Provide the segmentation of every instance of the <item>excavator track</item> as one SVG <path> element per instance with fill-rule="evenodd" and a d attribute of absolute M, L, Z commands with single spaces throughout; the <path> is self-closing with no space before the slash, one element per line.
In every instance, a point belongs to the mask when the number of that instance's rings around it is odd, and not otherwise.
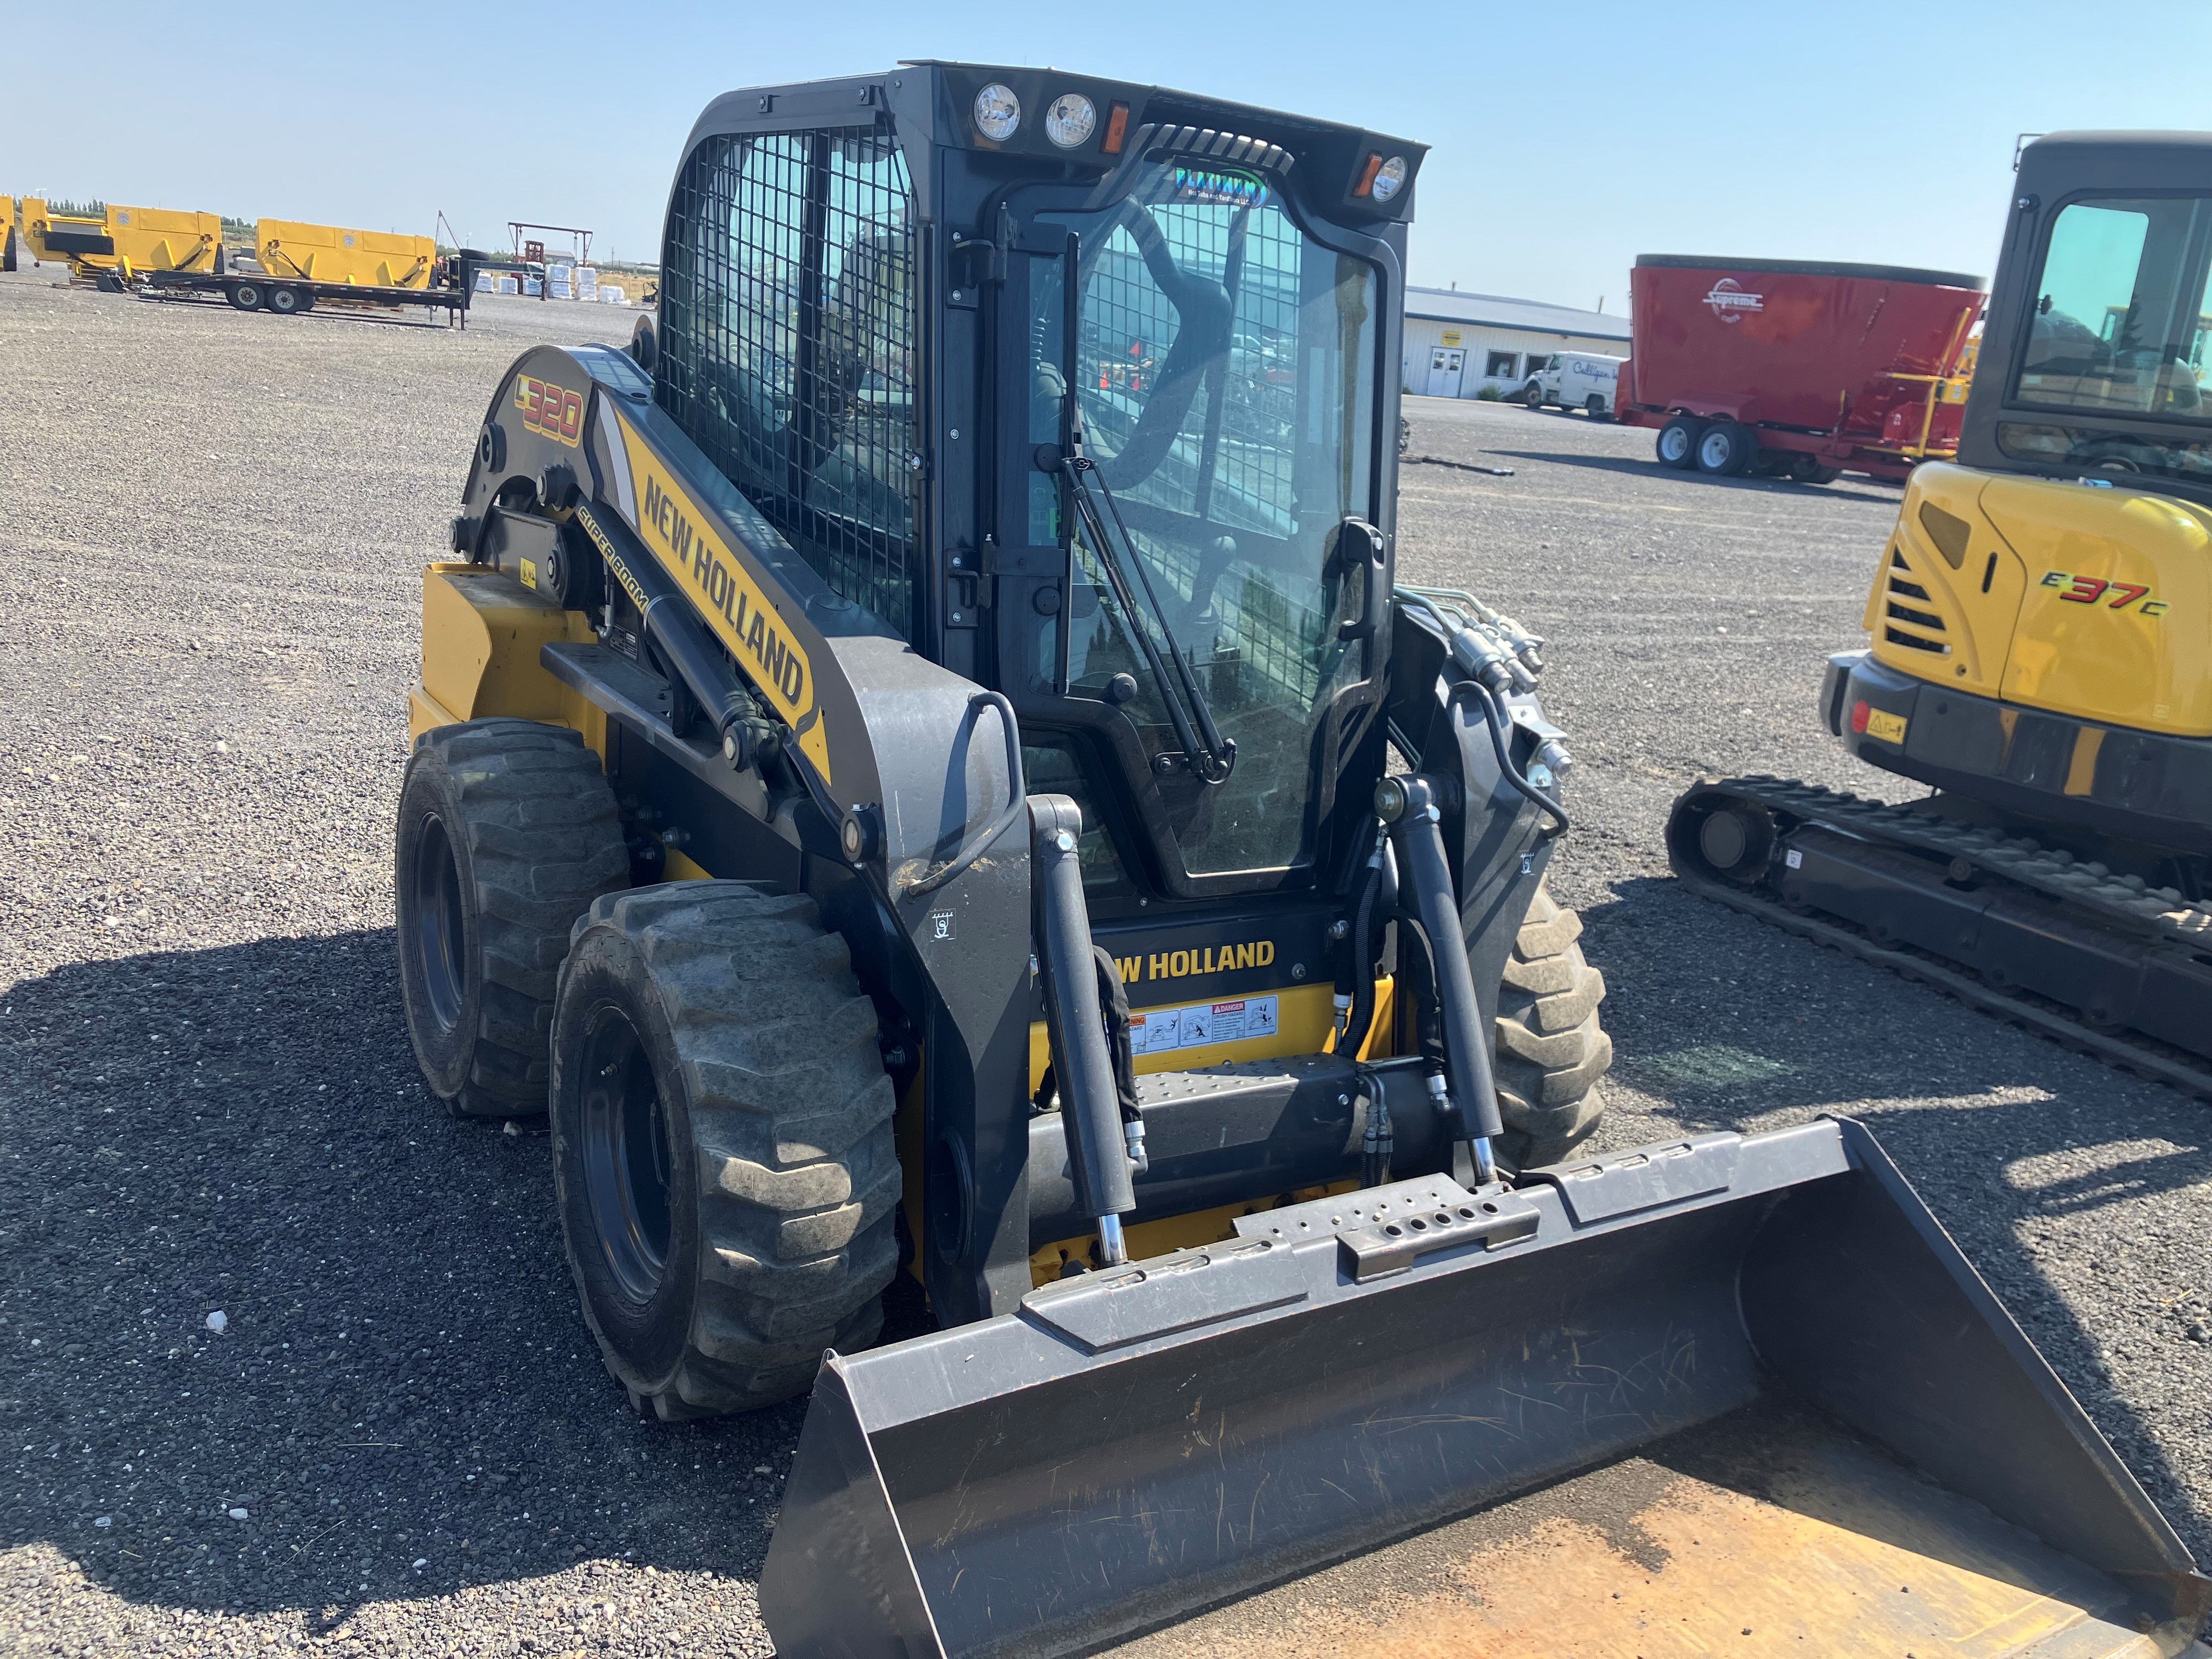
<path fill-rule="evenodd" d="M 2212 905 L 2018 835 L 1942 817 L 1929 801 L 1894 805 L 1778 777 L 1755 775 L 1698 782 L 1676 802 L 1666 830 L 1670 862 L 1679 878 L 1700 894 L 1819 943 L 1943 990 L 1972 1006 L 2133 1073 L 2212 1100 Z"/>

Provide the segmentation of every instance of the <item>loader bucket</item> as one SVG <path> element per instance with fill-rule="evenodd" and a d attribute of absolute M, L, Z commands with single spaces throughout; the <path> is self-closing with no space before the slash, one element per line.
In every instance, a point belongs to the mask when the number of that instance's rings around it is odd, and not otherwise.
<path fill-rule="evenodd" d="M 1243 1218 L 1237 1240 L 1047 1286 L 1009 1316 L 823 1363 L 761 1585 L 762 1612 L 781 1656 L 1022 1656 L 1098 1650 L 1133 1637 L 1139 1653 L 1532 1655 L 1998 1654 L 2066 1659 L 2187 1653 L 2212 1596 L 2170 1526 L 1862 1126 L 1830 1120 L 1755 1138 L 1716 1133 L 1533 1172 L 1517 1189 L 1469 1194 L 1438 1176 Z"/>

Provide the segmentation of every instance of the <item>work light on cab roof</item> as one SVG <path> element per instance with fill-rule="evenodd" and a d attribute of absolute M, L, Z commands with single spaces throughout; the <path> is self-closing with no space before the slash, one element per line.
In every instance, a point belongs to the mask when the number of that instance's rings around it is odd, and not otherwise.
<path fill-rule="evenodd" d="M 1096 129 L 1097 110 L 1092 100 L 1080 93 L 1067 93 L 1057 97 L 1048 109 L 1045 119 L 1045 132 L 1049 141 L 1064 149 L 1071 149 L 1084 143 Z"/>
<path fill-rule="evenodd" d="M 1010 139 L 1019 128 L 1022 114 L 1019 100 L 1011 88 L 1000 82 L 991 82 L 977 92 L 973 106 L 975 123 L 981 135 L 997 143 Z"/>

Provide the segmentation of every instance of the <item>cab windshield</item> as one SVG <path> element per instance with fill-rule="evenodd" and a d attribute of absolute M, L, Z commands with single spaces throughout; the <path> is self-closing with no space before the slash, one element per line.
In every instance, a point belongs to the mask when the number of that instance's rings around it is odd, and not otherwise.
<path fill-rule="evenodd" d="M 1064 388 L 1072 372 L 1082 447 L 1120 511 L 1105 548 L 1073 524 L 1078 585 L 1068 617 L 1040 619 L 1039 661 L 1056 662 L 1064 619 L 1069 694 L 1116 702 L 1142 735 L 1190 874 L 1285 868 L 1309 854 L 1320 727 L 1335 696 L 1364 674 L 1361 644 L 1340 637 L 1348 586 L 1334 556 L 1343 520 L 1371 517 L 1377 290 L 1370 265 L 1307 237 L 1261 179 L 1164 160 L 1147 166 L 1120 199 L 1092 210 L 1040 213 L 1038 226 L 1075 237 L 1077 305 L 1073 362 L 1067 362 L 1064 259 L 1030 287 L 1031 440 L 1051 444 L 1061 436 Z M 1184 696 L 1167 655 L 1174 641 L 1235 759 L 1226 780 L 1208 784 L 1178 771 L 1169 699 Z M 1030 477 L 1029 541 L 1059 541 L 1066 479 L 1040 471 Z M 1122 561 L 1124 581 L 1111 581 L 1105 558 Z"/>
<path fill-rule="evenodd" d="M 2108 423 L 2115 418 L 2198 425 L 2212 420 L 2212 398 L 2205 392 L 2208 337 L 2212 337 L 2212 198 L 2170 197 L 2138 198 L 2101 198 L 2070 202 L 2057 216 L 2039 278 L 2027 338 L 2009 402 L 2049 409 L 2048 422 L 2004 422 L 1997 428 L 2000 447 L 2019 459 L 2212 483 L 2212 457 L 2204 435 L 2159 435 Z"/>

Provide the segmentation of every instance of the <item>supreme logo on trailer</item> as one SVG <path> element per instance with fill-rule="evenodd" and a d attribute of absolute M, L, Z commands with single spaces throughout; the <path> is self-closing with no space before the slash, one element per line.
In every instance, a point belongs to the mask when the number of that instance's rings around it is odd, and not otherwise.
<path fill-rule="evenodd" d="M 1741 314 L 1763 311 L 1763 295 L 1746 292 L 1735 279 L 1724 277 L 1717 281 L 1705 297 L 1705 302 L 1723 323 L 1733 325 L 1740 320 Z"/>

